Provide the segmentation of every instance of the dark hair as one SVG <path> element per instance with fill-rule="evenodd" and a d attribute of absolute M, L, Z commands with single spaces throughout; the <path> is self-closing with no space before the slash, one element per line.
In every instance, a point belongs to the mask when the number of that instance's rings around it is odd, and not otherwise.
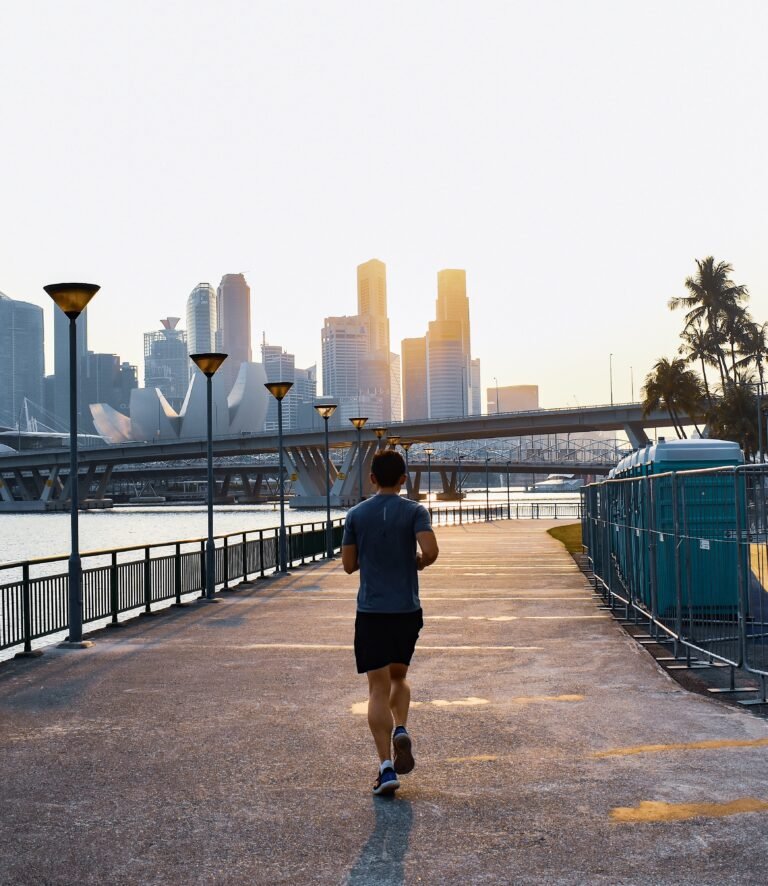
<path fill-rule="evenodd" d="M 406 471 L 405 463 L 403 458 L 396 450 L 388 449 L 376 453 L 373 458 L 371 468 L 373 474 L 379 486 L 386 488 L 390 488 L 396 485 Z"/>

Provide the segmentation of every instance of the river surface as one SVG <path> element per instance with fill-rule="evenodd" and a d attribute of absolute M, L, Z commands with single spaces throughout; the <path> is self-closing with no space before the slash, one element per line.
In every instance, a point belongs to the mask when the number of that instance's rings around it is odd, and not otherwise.
<path fill-rule="evenodd" d="M 208 528 L 205 505 L 155 506 L 135 506 L 81 512 L 79 522 L 80 550 L 84 552 L 205 537 Z M 70 518 L 67 511 L 31 514 L 0 514 L 0 565 L 30 559 L 68 554 L 70 547 Z M 272 528 L 279 525 L 279 506 L 271 504 L 216 506 L 214 514 L 214 534 L 219 535 L 243 531 Z M 579 501 L 579 494 L 531 494 L 518 490 L 511 493 L 511 502 L 567 503 Z M 286 506 L 286 524 L 321 523 L 325 520 L 325 510 L 292 510 Z M 485 489 L 467 491 L 466 504 L 485 505 Z M 507 492 L 503 489 L 490 491 L 490 504 L 506 504 Z M 459 507 L 456 502 L 437 502 L 433 495 L 432 507 Z M 346 509 L 332 509 L 332 519 L 344 518 Z"/>

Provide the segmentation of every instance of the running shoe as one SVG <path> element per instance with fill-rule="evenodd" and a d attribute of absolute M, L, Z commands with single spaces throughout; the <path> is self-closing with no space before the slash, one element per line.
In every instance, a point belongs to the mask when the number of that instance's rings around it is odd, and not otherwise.
<path fill-rule="evenodd" d="M 412 752 L 412 744 L 411 739 L 404 727 L 398 727 L 393 737 L 394 759 L 394 768 L 396 773 L 401 774 L 405 774 L 411 772 L 415 766 L 415 761 Z"/>
<path fill-rule="evenodd" d="M 373 788 L 374 795 L 379 795 L 392 794 L 401 786 L 394 769 L 388 767 L 379 773 Z"/>

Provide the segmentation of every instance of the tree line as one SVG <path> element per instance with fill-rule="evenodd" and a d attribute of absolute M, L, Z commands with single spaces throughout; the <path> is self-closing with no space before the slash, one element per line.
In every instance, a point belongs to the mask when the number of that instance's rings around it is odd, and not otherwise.
<path fill-rule="evenodd" d="M 645 379 L 641 394 L 644 414 L 661 408 L 667 411 L 678 438 L 687 437 L 684 425 L 693 424 L 697 431 L 713 438 L 738 441 L 748 458 L 754 456 L 758 448 L 758 397 L 763 398 L 765 360 L 768 356 L 767 323 L 758 324 L 748 310 L 749 292 L 747 286 L 733 282 L 731 264 L 709 257 L 696 261 L 697 272 L 685 280 L 686 295 L 671 298 L 668 305 L 671 310 L 685 310 L 677 358 L 659 358 Z"/>

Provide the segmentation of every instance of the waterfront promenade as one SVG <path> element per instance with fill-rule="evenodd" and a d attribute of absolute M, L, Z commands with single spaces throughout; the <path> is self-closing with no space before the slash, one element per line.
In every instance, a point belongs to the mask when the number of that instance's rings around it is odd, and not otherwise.
<path fill-rule="evenodd" d="M 168 611 L 97 635 L 94 648 L 78 652 L 49 649 L 43 658 L 0 664 L 0 884 L 648 884 L 763 884 L 768 866 L 768 727 L 763 719 L 681 689 L 600 609 L 570 556 L 546 533 L 547 521 L 502 521 L 438 529 L 442 557 L 421 577 L 426 626 L 412 668 L 414 708 L 410 719 L 418 765 L 393 800 L 370 796 L 376 761 L 365 721 L 366 678 L 355 675 L 351 649 L 356 578 L 344 575 L 340 563 L 309 565 L 284 578 L 249 583 L 215 603 Z"/>

